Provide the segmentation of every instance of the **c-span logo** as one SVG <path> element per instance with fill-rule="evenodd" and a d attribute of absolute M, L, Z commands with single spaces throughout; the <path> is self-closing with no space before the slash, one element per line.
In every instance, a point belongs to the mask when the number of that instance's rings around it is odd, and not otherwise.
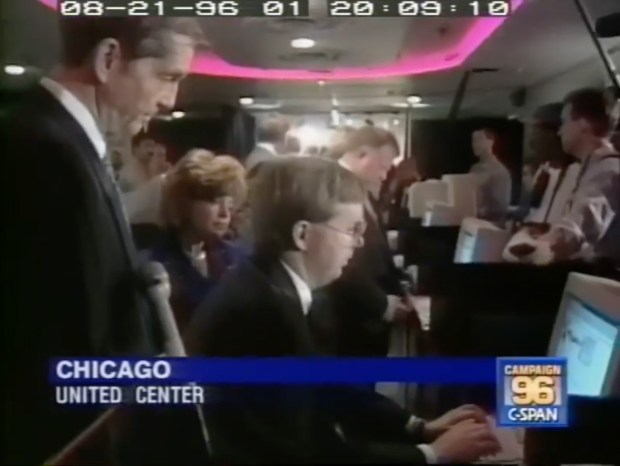
<path fill-rule="evenodd" d="M 568 425 L 566 358 L 498 358 L 497 373 L 497 421 L 499 426 L 508 427 L 564 427 Z"/>

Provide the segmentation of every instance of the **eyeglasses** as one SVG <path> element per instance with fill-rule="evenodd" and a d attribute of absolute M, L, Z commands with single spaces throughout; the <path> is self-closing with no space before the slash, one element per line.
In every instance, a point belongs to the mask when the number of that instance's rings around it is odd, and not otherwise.
<path fill-rule="evenodd" d="M 364 235 L 367 227 L 366 223 L 361 222 L 354 225 L 354 227 L 348 230 L 345 230 L 326 223 L 320 224 L 319 225 L 331 230 L 344 234 L 352 238 L 357 241 L 363 240 Z"/>

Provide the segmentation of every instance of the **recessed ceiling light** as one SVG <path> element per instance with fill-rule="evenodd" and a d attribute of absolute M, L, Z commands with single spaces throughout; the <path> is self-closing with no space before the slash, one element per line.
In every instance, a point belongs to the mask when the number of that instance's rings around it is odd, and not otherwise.
<path fill-rule="evenodd" d="M 243 105 L 251 105 L 254 103 L 254 99 L 250 97 L 243 97 L 239 99 L 240 104 Z"/>
<path fill-rule="evenodd" d="M 420 96 L 414 95 L 410 95 L 412 96 L 408 96 L 406 100 L 407 102 L 408 103 L 412 105 L 420 103 L 422 100 Z"/>
<path fill-rule="evenodd" d="M 17 65 L 6 65 L 4 68 L 5 73 L 11 75 L 18 76 L 16 75 L 21 75 L 25 73 L 25 69 L 23 66 Z"/>
<path fill-rule="evenodd" d="M 181 111 L 173 111 L 172 113 L 172 117 L 176 119 L 182 118 L 185 116 L 185 112 Z"/>
<path fill-rule="evenodd" d="M 405 102 L 396 102 L 389 105 L 391 106 L 391 107 L 404 109 L 409 107 L 416 108 L 423 108 L 430 107 L 430 104 L 426 103 L 419 103 L 413 104 Z"/>
<path fill-rule="evenodd" d="M 314 40 L 307 38 L 298 38 L 291 41 L 291 45 L 293 48 L 304 49 L 310 48 L 314 47 L 316 42 Z"/>
<path fill-rule="evenodd" d="M 392 122 L 392 123 L 394 126 L 398 126 L 400 124 L 400 120 L 396 119 L 395 118 Z"/>

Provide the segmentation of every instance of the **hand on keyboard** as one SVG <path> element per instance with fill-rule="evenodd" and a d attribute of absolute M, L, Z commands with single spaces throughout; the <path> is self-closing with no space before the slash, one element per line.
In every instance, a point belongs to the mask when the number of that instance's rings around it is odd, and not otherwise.
<path fill-rule="evenodd" d="M 450 428 L 435 441 L 432 446 L 438 457 L 440 463 L 450 462 L 453 463 L 470 463 L 476 461 L 481 457 L 495 454 L 500 451 L 500 444 L 487 423 L 481 423 L 471 420 L 467 420 L 459 423 Z"/>
<path fill-rule="evenodd" d="M 426 424 L 425 433 L 429 440 L 433 440 L 440 435 L 444 433 L 453 426 L 465 420 L 472 420 L 479 423 L 486 423 L 487 414 L 480 408 L 472 404 L 467 404 L 451 410 L 438 418 Z"/>

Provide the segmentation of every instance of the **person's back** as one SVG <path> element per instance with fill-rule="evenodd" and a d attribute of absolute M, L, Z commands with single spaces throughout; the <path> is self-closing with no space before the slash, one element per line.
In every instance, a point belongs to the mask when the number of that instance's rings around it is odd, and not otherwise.
<path fill-rule="evenodd" d="M 492 221 L 500 221 L 505 219 L 509 211 L 512 191 L 512 179 L 509 171 L 500 161 L 494 151 L 498 136 L 495 132 L 489 129 L 481 129 L 473 133 L 472 137 L 474 153 L 481 159 L 471 167 L 470 173 L 479 175 L 478 204 L 478 217 Z"/>
<path fill-rule="evenodd" d="M 15 464 L 40 464 L 74 438 L 97 413 L 88 411 L 63 409 L 53 403 L 47 379 L 49 358 L 72 356 L 152 355 L 158 352 L 158 339 L 146 286 L 140 274 L 134 247 L 114 180 L 106 165 L 106 145 L 97 119 L 98 111 L 117 111 L 128 117 L 134 130 L 147 122 L 143 113 L 138 113 L 137 107 L 158 109 L 176 95 L 176 87 L 151 88 L 157 95 L 130 92 L 131 98 L 118 98 L 128 90 L 123 85 L 111 86 L 112 82 L 133 86 L 150 75 L 145 62 L 135 58 L 136 67 L 126 66 L 119 53 L 114 56 L 115 66 L 108 67 L 110 50 L 119 50 L 119 43 L 140 49 L 140 41 L 152 34 L 177 34 L 168 19 L 145 28 L 152 19 L 122 19 L 62 18 L 64 66 L 54 80 L 45 78 L 24 97 L 21 105 L 3 123 L 4 139 L 13 150 L 2 154 L 5 197 L 12 205 L 5 206 L 6 229 L 3 243 L 6 278 L 3 282 L 6 314 L 6 360 L 5 409 L 3 460 Z M 173 66 L 189 65 L 191 56 Z M 137 44 L 127 42 L 129 30 Z M 156 53 L 142 48 L 138 55 Z M 141 68 L 142 77 L 136 76 L 134 68 Z M 99 71 L 95 80 L 91 76 L 95 67 Z M 170 53 L 179 53 L 176 42 Z M 193 44 L 184 54 L 193 53 Z M 189 34 L 180 32 L 176 40 Z"/>
<path fill-rule="evenodd" d="M 470 173 L 480 175 L 480 187 L 478 201 L 478 217 L 489 220 L 499 220 L 504 218 L 509 210 L 512 186 L 512 181 L 510 173 L 504 165 L 497 159 L 490 159 L 489 161 L 479 162 L 472 167 Z"/>

